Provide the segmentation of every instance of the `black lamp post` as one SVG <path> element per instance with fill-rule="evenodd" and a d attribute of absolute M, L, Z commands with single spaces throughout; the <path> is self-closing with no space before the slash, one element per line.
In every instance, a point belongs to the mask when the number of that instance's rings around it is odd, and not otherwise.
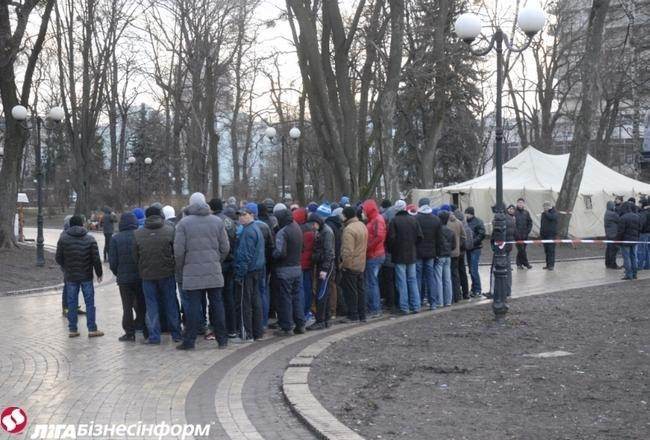
<path fill-rule="evenodd" d="M 144 158 L 143 163 L 138 162 L 135 156 L 130 156 L 127 160 L 128 163 L 133 166 L 133 165 L 137 166 L 137 176 L 138 198 L 138 206 L 142 208 L 142 191 L 141 189 L 142 185 L 143 173 L 143 165 L 147 165 L 147 166 L 152 164 L 152 159 L 149 157 Z"/>
<path fill-rule="evenodd" d="M 544 12 L 538 6 L 526 6 L 518 14 L 518 24 L 527 36 L 524 46 L 518 47 L 510 43 L 507 37 L 500 27 L 496 26 L 494 33 L 486 48 L 474 50 L 470 48 L 471 53 L 478 56 L 485 56 L 494 49 L 497 56 L 497 90 L 495 107 L 496 119 L 495 137 L 496 181 L 496 208 L 493 223 L 493 238 L 496 244 L 506 242 L 506 226 L 505 207 L 503 199 L 503 132 L 502 109 L 503 75 L 503 57 L 504 45 L 510 52 L 521 52 L 528 48 L 535 34 L 541 30 L 545 22 Z M 502 321 L 509 310 L 506 302 L 507 282 L 507 277 L 509 269 L 509 258 L 503 245 L 497 246 L 494 256 L 494 275 L 493 310 L 496 321 Z M 458 36 L 469 45 L 481 34 L 481 22 L 479 17 L 470 13 L 460 15 L 455 24 L 455 31 Z"/>
<path fill-rule="evenodd" d="M 285 201 L 286 190 L 285 181 L 285 158 L 286 136 L 282 134 L 281 139 L 281 174 L 282 186 L 281 195 L 282 199 L 281 202 Z M 277 134 L 276 129 L 272 127 L 267 127 L 265 134 L 272 143 Z M 300 138 L 301 132 L 297 127 L 293 127 L 289 132 L 289 137 L 295 141 Z"/>
<path fill-rule="evenodd" d="M 47 120 L 43 120 L 39 115 L 35 117 L 37 133 L 37 137 L 35 147 L 35 159 L 37 192 L 37 216 L 36 265 L 40 267 L 45 266 L 44 251 L 43 222 L 42 206 L 43 202 L 42 191 L 43 175 L 41 149 L 41 127 L 44 125 L 46 129 L 51 129 L 55 127 L 48 125 L 48 121 L 57 124 L 62 121 L 65 115 L 64 110 L 60 107 L 52 107 L 48 115 Z M 12 117 L 18 121 L 22 121 L 25 124 L 20 124 L 27 130 L 31 129 L 25 122 L 28 117 L 28 109 L 20 104 L 12 108 Z"/>

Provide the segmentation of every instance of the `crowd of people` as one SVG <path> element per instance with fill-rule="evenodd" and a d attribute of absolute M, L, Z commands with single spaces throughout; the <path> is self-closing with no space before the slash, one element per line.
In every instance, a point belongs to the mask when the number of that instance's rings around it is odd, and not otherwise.
<path fill-rule="evenodd" d="M 637 279 L 638 270 L 650 270 L 650 197 L 646 196 L 641 199 L 638 205 L 635 198 L 631 198 L 626 201 L 621 196 L 607 203 L 607 209 L 604 215 L 604 222 L 605 236 L 607 240 L 627 242 L 618 244 L 614 243 L 608 243 L 606 248 L 605 263 L 606 267 L 612 269 L 624 269 L 625 273 L 622 279 L 627 280 Z M 623 267 L 618 266 L 616 259 L 619 250 L 623 258 Z"/>
<path fill-rule="evenodd" d="M 174 207 L 158 204 L 121 213 L 117 234 L 113 229 L 119 218 L 107 208 L 101 223 L 105 237 L 104 255 L 119 287 L 123 308 L 121 341 L 136 341 L 136 332 L 142 331 L 147 345 L 161 344 L 161 333 L 169 333 L 179 350 L 193 349 L 199 336 L 216 341 L 221 349 L 231 342 L 240 343 L 262 339 L 267 330 L 274 330 L 278 337 L 325 329 L 335 322 L 365 322 L 388 312 L 401 315 L 418 313 L 423 307 L 431 310 L 484 295 L 479 272 L 479 262 L 486 234 L 485 225 L 471 206 L 462 211 L 452 204 L 433 208 L 428 198 L 419 199 L 417 206 L 401 200 L 376 202 L 371 199 L 354 204 L 345 196 L 337 203 L 310 203 L 306 206 L 275 204 L 270 198 L 260 203 L 215 198 L 208 202 L 202 193 L 194 193 L 177 217 Z M 57 261 L 64 271 L 63 309 L 69 323 L 69 337 L 79 336 L 77 321 L 79 289 L 83 292 L 89 337 L 102 336 L 95 319 L 93 272 L 100 282 L 104 271 L 97 244 L 83 225 L 83 218 L 75 215 L 67 220 L 57 246 Z M 532 217 L 521 199 L 506 208 L 506 238 L 508 242 L 526 240 L 532 230 Z M 647 204 L 641 215 L 632 212 L 627 201 L 616 216 L 617 239 L 632 240 L 631 215 L 636 215 L 637 233 L 644 231 L 639 218 L 645 214 L 645 238 L 648 242 Z M 556 239 L 558 216 L 551 202 L 545 202 L 541 220 L 540 238 Z M 524 244 L 517 244 L 516 263 L 519 269 L 531 268 Z M 545 244 L 546 270 L 555 269 L 555 243 Z M 626 263 L 634 253 L 627 246 L 620 246 Z M 508 259 L 514 246 L 510 243 L 505 246 Z M 606 228 L 612 229 L 606 215 Z"/>

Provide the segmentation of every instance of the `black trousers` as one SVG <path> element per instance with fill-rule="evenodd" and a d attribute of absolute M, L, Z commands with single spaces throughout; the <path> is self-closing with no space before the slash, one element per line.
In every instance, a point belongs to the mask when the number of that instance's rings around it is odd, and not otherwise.
<path fill-rule="evenodd" d="M 235 304 L 237 324 L 239 335 L 242 339 L 247 339 L 251 338 L 258 339 L 263 336 L 262 313 L 261 299 L 259 292 L 259 280 L 261 276 L 266 276 L 264 271 L 249 272 L 243 281 L 235 284 Z"/>
<path fill-rule="evenodd" d="M 605 260 L 605 264 L 607 268 L 617 268 L 617 263 L 616 258 L 619 251 L 618 245 L 610 243 L 609 242 L 606 246 Z"/>
<path fill-rule="evenodd" d="M 527 255 L 527 249 L 526 251 L 527 245 L 525 244 L 516 244 L 517 252 L 516 258 L 516 262 L 517 266 L 528 266 L 529 264 L 528 258 Z"/>
<path fill-rule="evenodd" d="M 363 272 L 358 273 L 343 269 L 341 272 L 341 286 L 343 291 L 348 313 L 347 315 L 348 319 L 353 321 L 366 319 L 366 303 Z"/>
<path fill-rule="evenodd" d="M 554 268 L 555 260 L 555 252 L 556 244 L 554 243 L 547 243 L 543 245 L 544 247 L 545 254 L 546 258 L 546 267 L 549 268 Z"/>
<path fill-rule="evenodd" d="M 455 303 L 462 299 L 462 292 L 460 283 L 459 264 L 459 257 L 451 257 L 451 272 L 452 290 L 453 294 L 452 298 L 452 302 Z"/>
<path fill-rule="evenodd" d="M 384 306 L 389 310 L 393 311 L 397 310 L 397 300 L 395 292 L 394 266 L 384 266 L 381 267 L 379 274 L 379 284 L 381 297 L 384 299 Z"/>
<path fill-rule="evenodd" d="M 335 273 L 333 267 L 327 273 L 326 277 L 324 280 L 317 276 L 316 305 L 316 322 L 320 323 L 329 321 L 331 316 L 330 303 L 331 284 L 332 284 Z"/>
<path fill-rule="evenodd" d="M 277 295 L 276 304 L 278 316 L 278 324 L 282 330 L 290 331 L 295 328 L 301 328 L 305 325 L 304 316 L 303 298 L 301 285 L 302 279 L 302 274 L 291 278 L 273 277 L 277 291 Z"/>
<path fill-rule="evenodd" d="M 103 254 L 104 261 L 108 261 L 109 250 L 110 248 L 110 244 L 113 233 L 104 233 L 105 241 L 104 247 Z"/>
<path fill-rule="evenodd" d="M 466 255 L 466 251 L 461 251 L 458 260 L 458 268 L 459 278 L 461 289 L 463 299 L 469 299 L 469 286 L 467 273 L 465 261 Z"/>
<path fill-rule="evenodd" d="M 232 269 L 232 265 L 229 263 L 224 263 L 222 266 L 222 271 L 224 278 L 223 298 L 225 318 L 226 326 L 228 334 L 232 335 L 237 333 L 237 323 L 238 323 L 235 304 L 235 290 L 234 273 Z"/>
<path fill-rule="evenodd" d="M 122 327 L 127 335 L 134 335 L 136 330 L 142 329 L 146 332 L 145 320 L 146 308 L 144 296 L 141 282 L 126 284 L 119 284 L 119 288 L 123 311 L 122 318 Z"/>

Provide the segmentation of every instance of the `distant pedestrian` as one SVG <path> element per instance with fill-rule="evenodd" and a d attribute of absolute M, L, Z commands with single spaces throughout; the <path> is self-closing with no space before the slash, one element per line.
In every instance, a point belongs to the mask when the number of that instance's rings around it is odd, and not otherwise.
<path fill-rule="evenodd" d="M 638 242 L 640 235 L 640 221 L 639 216 L 634 210 L 634 206 L 630 201 L 624 202 L 621 210 L 622 214 L 620 218 L 618 232 L 617 240 L 622 241 L 627 241 Z M 637 279 L 637 268 L 636 245 L 625 243 L 620 245 L 621 252 L 623 256 L 625 271 L 625 276 L 621 279 L 628 280 Z"/>
<path fill-rule="evenodd" d="M 442 277 L 442 293 L 441 291 L 442 300 L 441 304 L 445 307 L 450 306 L 453 300 L 453 289 L 451 269 L 451 256 L 456 247 L 457 240 L 455 234 L 448 226 L 448 222 L 451 214 L 445 210 L 441 210 L 438 215 L 442 225 L 442 231 L 443 239 L 440 245 L 437 264 L 440 266 L 440 270 Z"/>
<path fill-rule="evenodd" d="M 406 211 L 405 203 L 400 200 L 395 206 L 397 213 L 389 225 L 388 239 L 392 260 L 395 266 L 396 288 L 399 295 L 399 306 L 401 314 L 418 313 L 421 305 L 418 285 L 416 264 L 417 260 L 417 245 L 423 238 L 422 231 L 416 219 Z"/>
<path fill-rule="evenodd" d="M 352 206 L 347 206 L 343 209 L 344 227 L 342 235 L 340 270 L 341 270 L 341 287 L 344 293 L 347 311 L 347 318 L 342 319 L 342 322 L 355 322 L 357 321 L 366 322 L 366 305 L 363 275 L 366 263 L 366 256 L 368 236 L 367 230 L 364 224 L 359 221 L 356 215 L 356 211 Z"/>
<path fill-rule="evenodd" d="M 477 297 L 481 296 L 482 292 L 479 270 L 479 264 L 481 253 L 482 243 L 485 238 L 486 234 L 484 223 L 481 219 L 475 216 L 475 211 L 473 207 L 469 207 L 465 209 L 465 215 L 468 225 L 472 232 L 473 238 L 473 243 L 472 248 L 467 250 L 467 259 L 472 283 L 471 288 L 471 297 Z"/>
<path fill-rule="evenodd" d="M 313 298 L 313 264 L 312 260 L 313 248 L 315 236 L 315 232 L 313 228 L 313 223 L 307 223 L 307 217 L 308 213 L 306 208 L 298 208 L 292 212 L 293 218 L 301 228 L 303 235 L 303 246 L 301 256 L 301 264 L 303 276 L 302 280 L 303 300 L 303 305 L 305 316 L 307 322 L 311 317 L 311 309 Z"/>
<path fill-rule="evenodd" d="M 299 225 L 294 221 L 290 211 L 283 209 L 275 212 L 279 229 L 275 237 L 275 244 L 273 252 L 273 269 L 278 291 L 277 299 L 278 315 L 278 324 L 279 328 L 275 335 L 282 336 L 289 336 L 294 333 L 299 334 L 304 333 L 305 322 L 304 318 L 303 297 L 301 287 L 302 276 L 301 259 L 301 254 L 303 246 L 303 233 Z"/>
<path fill-rule="evenodd" d="M 105 238 L 104 245 L 103 257 L 105 262 L 108 262 L 108 257 L 111 240 L 111 238 L 114 232 L 114 225 L 117 221 L 117 217 L 115 213 L 113 213 L 109 207 L 104 207 L 103 211 L 103 215 L 101 219 L 102 230 Z"/>
<path fill-rule="evenodd" d="M 166 316 L 166 322 L 174 342 L 181 342 L 180 316 L 176 294 L 175 263 L 173 250 L 174 234 L 174 228 L 163 221 L 161 209 L 154 207 L 148 207 L 145 213 L 146 220 L 143 228 L 139 229 L 135 232 L 135 258 L 142 283 L 146 306 L 146 321 L 148 332 L 147 344 L 158 345 L 161 341 L 161 323 L 159 311 L 159 300 L 164 306 L 164 312 Z"/>
<path fill-rule="evenodd" d="M 523 198 L 519 198 L 514 212 L 514 217 L 516 225 L 515 234 L 515 240 L 520 241 L 527 240 L 532 230 L 533 225 L 532 218 L 529 212 L 525 207 L 525 201 Z M 519 269 L 526 268 L 531 269 L 532 267 L 529 262 L 526 250 L 527 244 L 516 244 L 517 249 L 516 264 Z"/>
<path fill-rule="evenodd" d="M 420 227 L 423 237 L 416 245 L 417 257 L 416 269 L 418 284 L 418 288 L 422 291 L 419 298 L 424 299 L 422 292 L 426 292 L 426 297 L 430 310 L 433 310 L 439 306 L 442 306 L 442 301 L 438 302 L 442 289 L 442 276 L 439 270 L 441 266 L 435 264 L 443 238 L 442 229 L 442 225 L 438 216 L 432 214 L 432 210 L 429 204 L 429 199 L 420 199 L 418 213 L 415 217 Z"/>
<path fill-rule="evenodd" d="M 122 327 L 125 333 L 119 337 L 119 341 L 126 342 L 134 342 L 137 329 L 143 331 L 146 340 L 149 336 L 145 324 L 146 307 L 142 285 L 134 255 L 134 246 L 135 242 L 134 231 L 138 229 L 137 220 L 133 212 L 126 212 L 121 215 L 119 225 L 119 233 L 113 236 L 109 252 L 109 263 L 111 271 L 115 275 L 119 290 L 122 304 Z"/>
<path fill-rule="evenodd" d="M 335 256 L 332 274 L 330 280 L 330 286 L 329 303 L 331 319 L 335 319 L 337 315 L 337 311 L 339 304 L 339 296 L 341 295 L 340 282 L 340 272 L 338 268 L 338 262 L 340 261 L 341 249 L 341 242 L 343 226 L 341 215 L 342 215 L 342 208 L 337 208 L 332 210 L 331 215 L 327 218 L 325 222 L 333 232 L 334 236 L 334 246 Z M 340 300 L 341 305 L 344 305 L 344 300 Z"/>
<path fill-rule="evenodd" d="M 98 282 L 101 283 L 103 274 L 102 265 L 96 241 L 83 226 L 83 219 L 79 216 L 73 216 L 69 221 L 70 226 L 66 232 L 60 236 L 57 244 L 56 255 L 56 261 L 63 270 L 66 290 L 68 311 L 69 337 L 76 337 L 80 335 L 77 325 L 78 313 L 78 295 L 81 288 L 86 306 L 88 337 L 95 337 L 101 336 L 105 334 L 97 329 L 94 299 L 93 269 L 97 277 Z"/>
<path fill-rule="evenodd" d="M 466 221 L 463 213 L 460 209 L 456 209 L 453 214 L 461 223 L 463 227 L 465 239 L 460 241 L 460 251 L 458 259 L 458 268 L 461 290 L 463 299 L 470 299 L 470 294 L 466 264 L 467 249 L 473 245 L 473 234 Z"/>
<path fill-rule="evenodd" d="M 385 258 L 385 241 L 387 233 L 387 228 L 384 219 L 380 214 L 376 202 L 370 199 L 363 202 L 363 212 L 367 222 L 366 226 L 368 235 L 368 240 L 366 256 L 366 265 L 364 273 L 366 290 L 367 309 L 371 318 L 378 317 L 382 314 L 381 300 L 378 275 Z"/>
<path fill-rule="evenodd" d="M 329 306 L 329 298 L 332 279 L 335 263 L 335 238 L 334 233 L 330 227 L 324 221 L 330 216 L 331 211 L 328 205 L 323 204 L 318 207 L 317 212 L 309 215 L 309 220 L 315 224 L 317 229 L 315 237 L 314 247 L 314 251 L 312 259 L 315 267 L 317 281 L 316 286 L 316 322 L 307 328 L 309 330 L 319 330 L 329 327 L 331 312 Z"/>
<path fill-rule="evenodd" d="M 264 273 L 259 279 L 258 286 L 262 307 L 262 318 L 263 326 L 266 327 L 268 323 L 269 312 L 270 308 L 270 268 L 271 264 L 275 238 L 273 228 L 266 222 L 261 220 L 259 216 L 261 210 L 268 219 L 268 215 L 264 204 L 258 204 L 251 202 L 245 206 L 254 212 L 255 223 L 262 234 L 264 239 L 265 258 Z"/>
<path fill-rule="evenodd" d="M 262 320 L 262 306 L 259 291 L 260 277 L 265 276 L 265 247 L 264 238 L 259 228 L 255 223 L 255 211 L 248 205 L 238 211 L 239 221 L 243 228 L 238 237 L 238 243 L 234 258 L 234 268 L 236 300 L 235 304 L 238 323 L 239 336 L 242 342 L 262 339 L 264 332 Z"/>
<path fill-rule="evenodd" d="M 641 200 L 641 208 L 639 212 L 640 231 L 640 235 L 639 239 L 642 243 L 638 245 L 637 250 L 638 248 L 638 270 L 650 270 L 650 196 L 647 196 Z"/>
<path fill-rule="evenodd" d="M 611 201 L 607 201 L 606 210 L 604 216 L 604 221 L 605 239 L 614 241 L 617 240 L 620 217 L 616 210 L 615 202 Z M 606 245 L 605 264 L 606 268 L 613 269 L 619 269 L 616 258 L 620 247 L 614 243 L 607 243 Z"/>
<path fill-rule="evenodd" d="M 450 212 L 448 222 L 446 226 L 454 233 L 455 242 L 454 244 L 454 248 L 451 252 L 451 274 L 453 294 L 452 299 L 454 303 L 458 302 L 463 298 L 463 294 L 461 286 L 460 264 L 459 262 L 461 251 L 461 242 L 464 243 L 466 238 L 464 226 L 455 216 L 452 212 Z"/>
<path fill-rule="evenodd" d="M 558 226 L 558 214 L 550 201 L 546 201 L 542 204 L 544 210 L 541 217 L 540 236 L 541 240 L 554 240 L 557 238 Z M 555 259 L 555 253 L 556 243 L 545 243 L 544 246 L 546 265 L 543 269 L 554 271 Z"/>

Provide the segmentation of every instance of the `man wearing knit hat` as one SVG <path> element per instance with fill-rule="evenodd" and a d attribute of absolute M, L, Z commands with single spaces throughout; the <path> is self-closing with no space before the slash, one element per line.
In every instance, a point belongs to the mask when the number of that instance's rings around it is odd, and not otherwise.
<path fill-rule="evenodd" d="M 323 204 L 318 207 L 316 213 L 309 214 L 309 221 L 314 223 L 316 227 L 314 242 L 314 250 L 312 255 L 312 259 L 318 275 L 317 279 L 316 302 L 316 322 L 308 327 L 307 330 L 319 330 L 329 327 L 330 313 L 329 304 L 330 286 L 330 282 L 334 272 L 335 260 L 335 239 L 334 232 L 324 221 L 332 214 L 329 205 Z"/>
<path fill-rule="evenodd" d="M 417 255 L 417 259 L 416 270 L 418 282 L 418 286 L 421 290 L 420 295 L 421 300 L 427 299 L 430 311 L 443 304 L 438 301 L 440 292 L 442 291 L 442 266 L 434 264 L 438 256 L 439 248 L 443 239 L 441 222 L 437 216 L 433 215 L 427 199 L 421 199 L 419 205 L 420 205 L 416 219 L 422 231 L 423 239 L 416 245 Z"/>

